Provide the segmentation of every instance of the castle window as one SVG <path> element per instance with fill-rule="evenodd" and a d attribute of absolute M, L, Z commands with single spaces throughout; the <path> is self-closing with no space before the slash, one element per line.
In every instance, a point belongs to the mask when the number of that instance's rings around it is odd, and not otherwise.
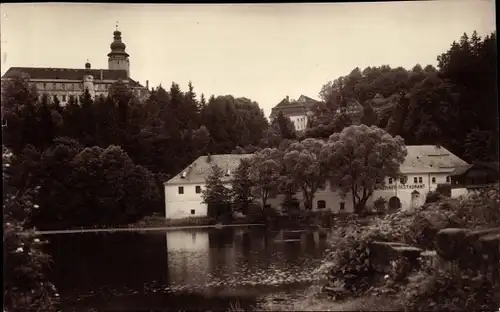
<path fill-rule="evenodd" d="M 418 183 L 418 178 L 417 177 L 413 177 L 415 178 L 413 179 L 415 184 Z"/>
<path fill-rule="evenodd" d="M 201 193 L 201 186 L 197 186 L 196 185 L 195 190 L 197 194 Z"/>
<path fill-rule="evenodd" d="M 62 101 L 64 101 L 65 103 L 66 99 L 66 95 L 62 95 Z"/>
<path fill-rule="evenodd" d="M 179 186 L 178 189 L 178 194 L 184 194 L 184 187 L 183 186 Z"/>
<path fill-rule="evenodd" d="M 53 89 L 56 89 L 57 88 L 57 84 L 55 83 L 53 83 Z"/>
<path fill-rule="evenodd" d="M 65 89 L 65 84 L 61 84 L 61 88 L 64 89 Z"/>
<path fill-rule="evenodd" d="M 53 95 L 53 101 L 56 102 L 58 100 L 57 95 Z"/>
<path fill-rule="evenodd" d="M 388 184 L 392 184 L 393 183 L 393 179 L 391 178 L 388 179 Z"/>
<path fill-rule="evenodd" d="M 449 176 L 446 177 L 446 182 L 449 182 L 447 183 L 451 182 L 451 177 Z"/>
<path fill-rule="evenodd" d="M 43 83 L 43 88 L 46 89 L 46 83 Z"/>
<path fill-rule="evenodd" d="M 423 183 L 423 178 L 421 177 L 419 177 L 418 180 L 419 183 Z"/>
<path fill-rule="evenodd" d="M 436 183 L 436 177 L 432 177 L 431 181 L 433 182 L 431 183 Z"/>

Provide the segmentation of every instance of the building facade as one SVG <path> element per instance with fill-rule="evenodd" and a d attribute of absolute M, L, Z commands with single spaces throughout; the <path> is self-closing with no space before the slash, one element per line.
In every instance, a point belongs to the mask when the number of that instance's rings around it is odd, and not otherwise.
<path fill-rule="evenodd" d="M 80 96 L 87 88 L 92 97 L 99 96 L 107 96 L 111 85 L 119 81 L 127 85 L 139 99 L 145 99 L 149 94 L 149 88 L 147 80 L 145 87 L 130 77 L 130 64 L 129 55 L 126 51 L 126 46 L 122 41 L 121 33 L 118 29 L 113 32 L 113 41 L 110 45 L 111 50 L 108 54 L 108 69 L 92 69 L 88 60 L 84 67 L 80 68 L 51 68 L 29 67 L 10 67 L 2 77 L 2 84 L 7 81 L 21 75 L 29 79 L 29 84 L 37 89 L 40 97 L 46 94 L 50 100 L 57 100 L 64 106 L 72 96 L 77 102 Z"/>
<path fill-rule="evenodd" d="M 270 117 L 271 121 L 275 119 L 281 111 L 285 117 L 290 119 L 294 125 L 296 131 L 303 131 L 307 128 L 309 119 L 313 116 L 313 107 L 321 103 L 307 96 L 301 95 L 297 101 L 290 100 L 288 96 L 279 103 L 274 107 L 272 109 Z"/>
<path fill-rule="evenodd" d="M 380 198 L 384 198 L 389 209 L 401 209 L 407 211 L 411 211 L 424 204 L 428 193 L 437 189 L 438 185 L 452 183 L 451 177 L 456 170 L 469 166 L 466 162 L 442 147 L 429 145 L 421 146 L 407 146 L 408 155 L 400 168 L 401 177 L 397 179 L 386 178 L 384 187 L 376 190 L 368 200 L 367 206 L 373 206 L 374 201 Z M 253 154 L 231 155 L 213 155 L 209 157 L 205 156 L 200 157 L 187 168 L 170 180 L 165 183 L 165 214 L 167 219 L 176 219 L 194 216 L 207 216 L 207 205 L 203 204 L 202 194 L 206 177 L 210 174 L 211 167 L 214 163 L 226 171 L 224 182 L 228 187 L 232 178 L 231 173 L 236 169 L 243 158 L 250 158 Z M 331 188 L 327 183 L 326 187 L 315 194 L 313 202 L 313 210 L 330 211 L 334 213 L 353 212 L 352 195 L 343 196 L 336 190 Z M 268 199 L 268 204 L 279 211 L 284 199 L 284 195 L 278 195 Z M 295 196 L 300 202 L 300 207 L 304 208 L 302 195 L 299 191 Z"/>

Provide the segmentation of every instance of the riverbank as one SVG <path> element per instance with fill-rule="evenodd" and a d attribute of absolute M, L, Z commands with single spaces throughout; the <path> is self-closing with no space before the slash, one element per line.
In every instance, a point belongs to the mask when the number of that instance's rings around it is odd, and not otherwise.
<path fill-rule="evenodd" d="M 182 230 L 199 229 L 216 228 L 218 229 L 230 227 L 239 227 L 260 226 L 264 226 L 264 224 L 228 224 L 224 225 L 218 224 L 213 225 L 201 225 L 171 226 L 159 226 L 143 227 L 135 226 L 137 227 L 115 228 L 96 228 L 60 230 L 49 230 L 35 231 L 34 233 L 37 235 L 65 234 L 78 233 L 87 233 L 110 232 L 120 232 L 143 231 L 167 231 Z"/>

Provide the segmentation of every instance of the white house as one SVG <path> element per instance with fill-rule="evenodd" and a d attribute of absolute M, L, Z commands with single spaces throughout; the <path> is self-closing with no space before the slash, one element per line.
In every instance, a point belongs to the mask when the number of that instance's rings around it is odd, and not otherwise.
<path fill-rule="evenodd" d="M 428 192 L 436 190 L 438 184 L 451 184 L 451 175 L 456 169 L 469 166 L 466 162 L 442 147 L 430 145 L 422 145 L 420 146 L 406 146 L 408 154 L 400 169 L 403 176 L 399 179 L 386 178 L 384 187 L 375 191 L 367 204 L 372 205 L 373 201 L 381 197 L 387 201 L 389 207 L 411 210 L 422 205 Z M 238 166 L 240 158 L 249 158 L 252 154 L 242 155 L 211 155 L 212 161 L 208 162 L 206 156 L 200 157 L 191 165 L 178 175 L 165 183 L 166 209 L 166 218 L 180 218 L 192 216 L 205 216 L 207 212 L 206 205 L 202 204 L 201 193 L 205 178 L 210 172 L 210 162 L 218 165 L 229 173 L 225 180 L 228 184 L 230 180 L 230 173 Z M 353 211 L 352 198 L 349 193 L 344 197 L 328 186 L 314 194 L 313 210 L 329 210 L 335 213 Z M 283 200 L 283 195 L 277 195 L 276 197 L 268 199 L 268 203 L 274 208 L 279 209 Z M 296 198 L 302 202 L 302 193 L 297 193 Z"/>
<path fill-rule="evenodd" d="M 242 158 L 250 158 L 253 154 L 244 154 L 240 155 L 232 154 L 224 154 L 222 155 L 217 155 L 201 156 L 185 169 L 164 184 L 165 194 L 165 217 L 168 219 L 177 219 L 189 217 L 207 216 L 207 205 L 203 203 L 202 191 L 205 187 L 205 179 L 210 175 L 213 165 L 216 165 L 224 170 L 225 174 L 223 181 L 229 188 L 232 173 L 239 165 Z"/>

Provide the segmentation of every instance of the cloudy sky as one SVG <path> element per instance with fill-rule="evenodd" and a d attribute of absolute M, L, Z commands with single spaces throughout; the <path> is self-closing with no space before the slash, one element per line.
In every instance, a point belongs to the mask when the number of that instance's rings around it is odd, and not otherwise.
<path fill-rule="evenodd" d="M 385 64 L 410 68 L 417 63 L 436 65 L 436 56 L 444 51 L 465 32 L 470 33 L 475 30 L 482 36 L 496 30 L 494 0 L 443 0 L 439 1 L 413 2 L 310 4 L 185 5 L 141 4 L 53 4 L 49 3 L 27 4 L 1 4 L 1 33 L 2 75 L 9 67 L 18 66 L 82 68 L 88 58 L 94 68 L 107 68 L 107 55 L 117 20 L 130 56 L 132 78 L 144 84 L 147 79 L 153 85 L 169 86 L 174 80 L 185 90 L 190 79 L 198 93 L 221 95 L 226 94 L 248 97 L 258 102 L 268 116 L 271 108 L 287 95 L 296 99 L 302 94 L 317 98 L 322 85 L 329 80 L 348 73 L 354 68 Z"/>

